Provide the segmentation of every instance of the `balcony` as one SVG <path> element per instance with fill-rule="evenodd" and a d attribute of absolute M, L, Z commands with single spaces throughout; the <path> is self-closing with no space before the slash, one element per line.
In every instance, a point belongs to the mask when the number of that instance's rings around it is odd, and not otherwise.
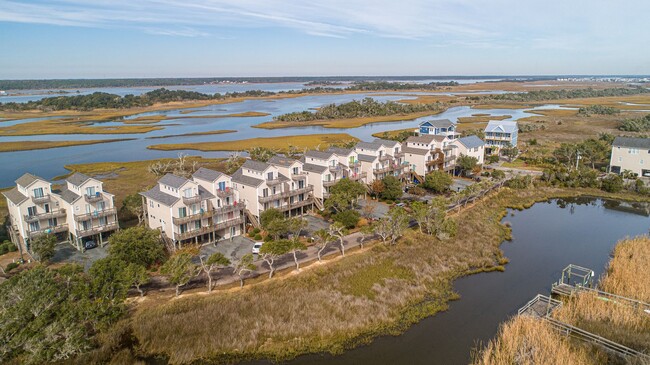
<path fill-rule="evenodd" d="M 195 196 L 187 197 L 183 197 L 182 200 L 185 205 L 189 205 L 194 204 L 201 202 L 202 199 L 200 195 L 193 195 Z"/>
<path fill-rule="evenodd" d="M 118 229 L 118 226 L 116 222 L 112 222 L 105 225 L 101 225 L 93 227 L 86 229 L 81 229 L 77 230 L 77 233 L 78 237 L 85 237 L 105 232 L 116 230 Z"/>
<path fill-rule="evenodd" d="M 239 211 L 244 210 L 246 206 L 244 201 L 239 200 L 241 201 L 236 202 L 236 204 L 228 205 L 216 208 L 212 210 L 212 215 L 226 214 L 235 211 Z"/>
<path fill-rule="evenodd" d="M 385 161 L 392 160 L 393 158 L 393 156 L 389 155 L 383 155 L 379 156 L 379 161 Z"/>
<path fill-rule="evenodd" d="M 328 187 L 330 187 L 334 185 L 340 181 L 342 179 L 332 179 L 334 180 L 324 181 L 322 182 L 323 186 Z"/>
<path fill-rule="evenodd" d="M 42 196 L 32 196 L 31 199 L 34 204 L 41 204 L 50 202 L 51 198 L 49 194 L 46 194 Z"/>
<path fill-rule="evenodd" d="M 342 171 L 342 169 L 341 165 L 338 164 L 334 166 L 328 166 L 329 171 L 335 173 L 337 173 Z"/>
<path fill-rule="evenodd" d="M 394 154 L 395 159 L 396 158 L 404 157 L 404 152 L 400 151 Z"/>
<path fill-rule="evenodd" d="M 102 197 L 101 193 L 97 193 L 94 195 L 90 195 L 84 194 L 84 198 L 86 202 L 90 203 L 94 203 L 99 202 L 103 200 L 103 195 Z"/>
<path fill-rule="evenodd" d="M 444 162 L 448 162 L 456 159 L 456 156 L 454 155 L 449 155 L 451 156 L 447 156 L 444 158 Z"/>
<path fill-rule="evenodd" d="M 511 140 L 512 137 L 509 135 L 486 135 L 485 138 L 486 141 L 491 140 L 503 141 L 507 141 Z"/>
<path fill-rule="evenodd" d="M 353 162 L 349 162 L 348 164 L 349 168 L 353 168 L 362 166 L 361 165 L 361 162 L 357 160 Z"/>
<path fill-rule="evenodd" d="M 34 215 L 24 215 L 24 218 L 25 222 L 30 223 L 42 220 L 46 220 L 47 219 L 65 217 L 66 213 L 65 209 L 59 209 L 49 212 L 45 213 L 41 213 Z"/>
<path fill-rule="evenodd" d="M 301 180 L 305 178 L 306 178 L 307 174 L 306 172 L 301 172 L 297 173 L 292 173 L 291 175 L 291 179 L 294 180 Z"/>
<path fill-rule="evenodd" d="M 205 226 L 198 229 L 195 229 L 187 231 L 183 233 L 177 233 L 176 236 L 177 240 L 183 240 L 192 238 L 205 234 L 209 233 L 214 232 L 219 229 L 214 225 L 208 225 L 210 226 Z"/>
<path fill-rule="evenodd" d="M 115 215 L 117 212 L 115 207 L 96 211 L 90 213 L 80 214 L 75 214 L 74 217 L 75 221 L 84 221 L 88 220 L 92 218 L 96 218 L 103 217 L 111 215 Z"/>
<path fill-rule="evenodd" d="M 217 196 L 220 198 L 225 198 L 234 195 L 234 189 L 228 187 L 224 190 L 217 190 Z"/>
<path fill-rule="evenodd" d="M 37 230 L 28 232 L 29 236 L 29 238 L 33 238 L 42 234 L 52 234 L 69 231 L 68 230 L 68 226 L 66 225 L 58 225 L 56 226 L 52 226 Z"/>
<path fill-rule="evenodd" d="M 260 203 L 264 203 L 276 200 L 287 198 L 291 196 L 294 196 L 303 193 L 305 193 L 313 191 L 313 187 L 312 186 L 308 186 L 308 187 L 297 189 L 287 191 L 280 193 L 274 194 L 264 197 L 259 197 L 259 201 Z"/>
<path fill-rule="evenodd" d="M 186 223 L 193 221 L 211 217 L 213 212 L 209 211 L 207 212 L 200 212 L 195 214 L 191 214 L 183 217 L 172 217 L 172 220 L 173 224 L 178 225 Z"/>
<path fill-rule="evenodd" d="M 240 225 L 244 223 L 244 219 L 242 216 L 238 216 L 221 222 L 216 223 L 214 226 L 217 230 L 219 230 L 227 228 L 234 226 Z"/>
<path fill-rule="evenodd" d="M 347 177 L 353 181 L 357 181 L 363 179 L 364 179 L 367 177 L 367 173 L 365 172 L 363 172 L 359 173 L 353 174 Z"/>
<path fill-rule="evenodd" d="M 313 199 L 309 198 L 301 201 L 296 201 L 293 203 L 291 203 L 275 208 L 283 212 L 294 209 L 313 204 Z"/>
<path fill-rule="evenodd" d="M 374 174 L 378 174 L 390 172 L 394 170 L 392 166 L 385 166 L 387 167 L 378 168 L 374 168 L 373 171 Z"/>
<path fill-rule="evenodd" d="M 271 186 L 280 184 L 282 182 L 279 178 L 267 179 L 266 182 L 267 186 Z"/>

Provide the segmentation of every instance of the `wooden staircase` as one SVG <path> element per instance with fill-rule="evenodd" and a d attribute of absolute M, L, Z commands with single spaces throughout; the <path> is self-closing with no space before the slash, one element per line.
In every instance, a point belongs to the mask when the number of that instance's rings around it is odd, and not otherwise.
<path fill-rule="evenodd" d="M 415 183 L 416 180 L 416 184 L 421 184 L 425 182 L 424 178 L 418 174 L 416 172 L 412 171 L 412 179 Z"/>
<path fill-rule="evenodd" d="M 245 213 L 248 221 L 252 224 L 254 228 L 261 228 L 261 225 L 258 218 L 256 216 L 252 214 L 249 209 L 245 209 Z"/>
<path fill-rule="evenodd" d="M 313 197 L 314 204 L 315 204 L 317 208 L 321 211 L 325 210 L 324 204 L 322 199 L 315 197 Z"/>

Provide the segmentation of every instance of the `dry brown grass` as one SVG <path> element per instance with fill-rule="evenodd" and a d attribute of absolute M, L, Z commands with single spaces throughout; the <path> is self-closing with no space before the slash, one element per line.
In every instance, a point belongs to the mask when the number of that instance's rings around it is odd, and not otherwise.
<path fill-rule="evenodd" d="M 125 141 L 132 140 L 130 139 L 109 139 L 105 140 L 90 140 L 68 141 L 30 141 L 8 142 L 0 142 L 0 152 L 26 151 L 31 150 L 35 150 L 65 147 L 87 145 L 106 143 Z"/>
<path fill-rule="evenodd" d="M 601 290 L 636 299 L 650 304 L 650 261 L 650 239 L 644 236 L 631 239 L 624 240 L 618 243 L 614 250 L 614 257 L 610 262 L 606 275 L 600 281 L 599 286 Z"/>
<path fill-rule="evenodd" d="M 583 365 L 602 364 L 606 363 L 602 354 L 597 355 L 587 347 L 581 345 L 560 334 L 546 323 L 535 318 L 518 316 L 502 324 L 496 338 L 490 341 L 480 354 L 476 354 L 472 364 L 477 365 L 508 365 L 512 364 L 527 365 L 553 365 L 560 364 Z"/>

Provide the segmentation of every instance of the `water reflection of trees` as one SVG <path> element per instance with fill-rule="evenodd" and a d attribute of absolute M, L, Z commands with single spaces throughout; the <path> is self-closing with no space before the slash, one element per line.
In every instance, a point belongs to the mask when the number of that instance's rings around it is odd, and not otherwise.
<path fill-rule="evenodd" d="M 559 198 L 554 200 L 555 204 L 559 207 L 564 209 L 569 208 L 570 214 L 574 214 L 576 206 L 595 206 L 602 205 L 605 209 L 625 212 L 650 217 L 650 203 L 642 202 L 630 202 L 615 200 L 590 197 L 572 197 L 570 198 Z"/>
<path fill-rule="evenodd" d="M 594 206 L 598 205 L 599 199 L 591 197 L 572 197 L 570 198 L 559 198 L 554 200 L 557 206 L 563 209 L 569 208 L 570 214 L 575 214 L 575 206 Z"/>

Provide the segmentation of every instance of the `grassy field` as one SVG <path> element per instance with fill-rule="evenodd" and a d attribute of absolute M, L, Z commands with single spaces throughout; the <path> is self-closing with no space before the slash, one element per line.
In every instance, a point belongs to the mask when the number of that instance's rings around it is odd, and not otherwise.
<path fill-rule="evenodd" d="M 206 142 L 179 144 L 162 144 L 149 146 L 146 148 L 157 150 L 189 150 L 212 151 L 243 151 L 255 147 L 262 147 L 280 151 L 286 151 L 292 146 L 301 149 L 309 149 L 326 147 L 333 144 L 341 144 L 353 141 L 358 141 L 358 139 L 347 134 L 342 133 L 340 134 L 320 134 L 276 137 L 245 139 L 241 140 L 213 142 Z"/>
<path fill-rule="evenodd" d="M 417 128 L 407 128 L 405 129 L 401 129 L 383 132 L 379 132 L 372 134 L 373 137 L 380 138 L 393 138 L 399 136 L 401 133 L 406 132 L 412 132 Z"/>
<path fill-rule="evenodd" d="M 182 134 L 172 135 L 157 136 L 149 137 L 144 138 L 146 139 L 160 139 L 176 137 L 198 136 L 207 135 L 214 135 L 232 133 L 238 132 L 235 130 L 213 130 L 215 131 L 210 131 L 198 132 Z"/>
<path fill-rule="evenodd" d="M 502 325 L 498 334 L 475 358 L 474 364 L 489 365 L 502 365 L 515 363 L 546 364 L 560 363 L 565 364 L 603 364 L 616 363 L 600 349 L 563 336 L 550 328 L 545 322 L 537 319 L 522 317 L 516 317 Z M 564 305 L 553 313 L 553 317 L 561 321 L 581 328 L 627 346 L 647 353 L 650 349 L 650 317 L 641 309 L 637 309 L 611 301 L 600 299 L 592 293 L 584 292 L 565 300 Z M 620 241 L 615 248 L 614 255 L 605 274 L 600 281 L 598 289 L 646 302 L 650 302 L 650 277 L 647 264 L 650 260 L 650 238 L 644 236 Z"/>
<path fill-rule="evenodd" d="M 18 124 L 11 126 L 0 127 L 0 136 L 24 136 L 39 135 L 62 134 L 140 134 L 163 129 L 165 127 L 148 125 L 130 125 L 106 126 L 96 120 L 86 119 L 63 118 L 61 119 L 52 119 Z"/>
<path fill-rule="evenodd" d="M 29 141 L 7 142 L 0 142 L 0 152 L 26 151 L 31 150 L 35 150 L 65 147 L 87 145 L 106 143 L 125 141 L 131 140 L 133 139 L 109 139 L 105 140 L 90 140 L 68 141 Z"/>
<path fill-rule="evenodd" d="M 458 237 L 444 242 L 410 230 L 395 248 L 377 245 L 366 251 L 305 270 L 301 275 L 289 275 L 279 280 L 270 280 L 238 290 L 231 290 L 208 296 L 182 298 L 160 305 L 139 305 L 130 320 L 138 355 L 145 357 L 163 355 L 174 364 L 209 359 L 219 360 L 256 357 L 279 359 L 290 358 L 301 353 L 327 351 L 336 353 L 368 341 L 378 334 L 398 334 L 414 322 L 447 308 L 447 301 L 457 298 L 450 285 L 454 279 L 471 273 L 495 270 L 502 258 L 499 244 L 510 235 L 509 229 L 500 223 L 508 207 L 524 208 L 552 196 L 571 196 L 579 192 L 548 188 L 539 190 L 505 190 L 459 213 L 455 218 L 459 223 Z"/>
<path fill-rule="evenodd" d="M 273 121 L 262 123 L 252 127 L 267 129 L 273 129 L 297 127 L 312 126 L 321 126 L 327 128 L 354 128 L 373 123 L 390 122 L 406 120 L 411 120 L 432 115 L 440 114 L 443 110 L 437 112 L 433 111 L 394 115 L 373 117 L 348 118 L 344 119 L 319 120 L 299 122 L 287 122 Z"/>

